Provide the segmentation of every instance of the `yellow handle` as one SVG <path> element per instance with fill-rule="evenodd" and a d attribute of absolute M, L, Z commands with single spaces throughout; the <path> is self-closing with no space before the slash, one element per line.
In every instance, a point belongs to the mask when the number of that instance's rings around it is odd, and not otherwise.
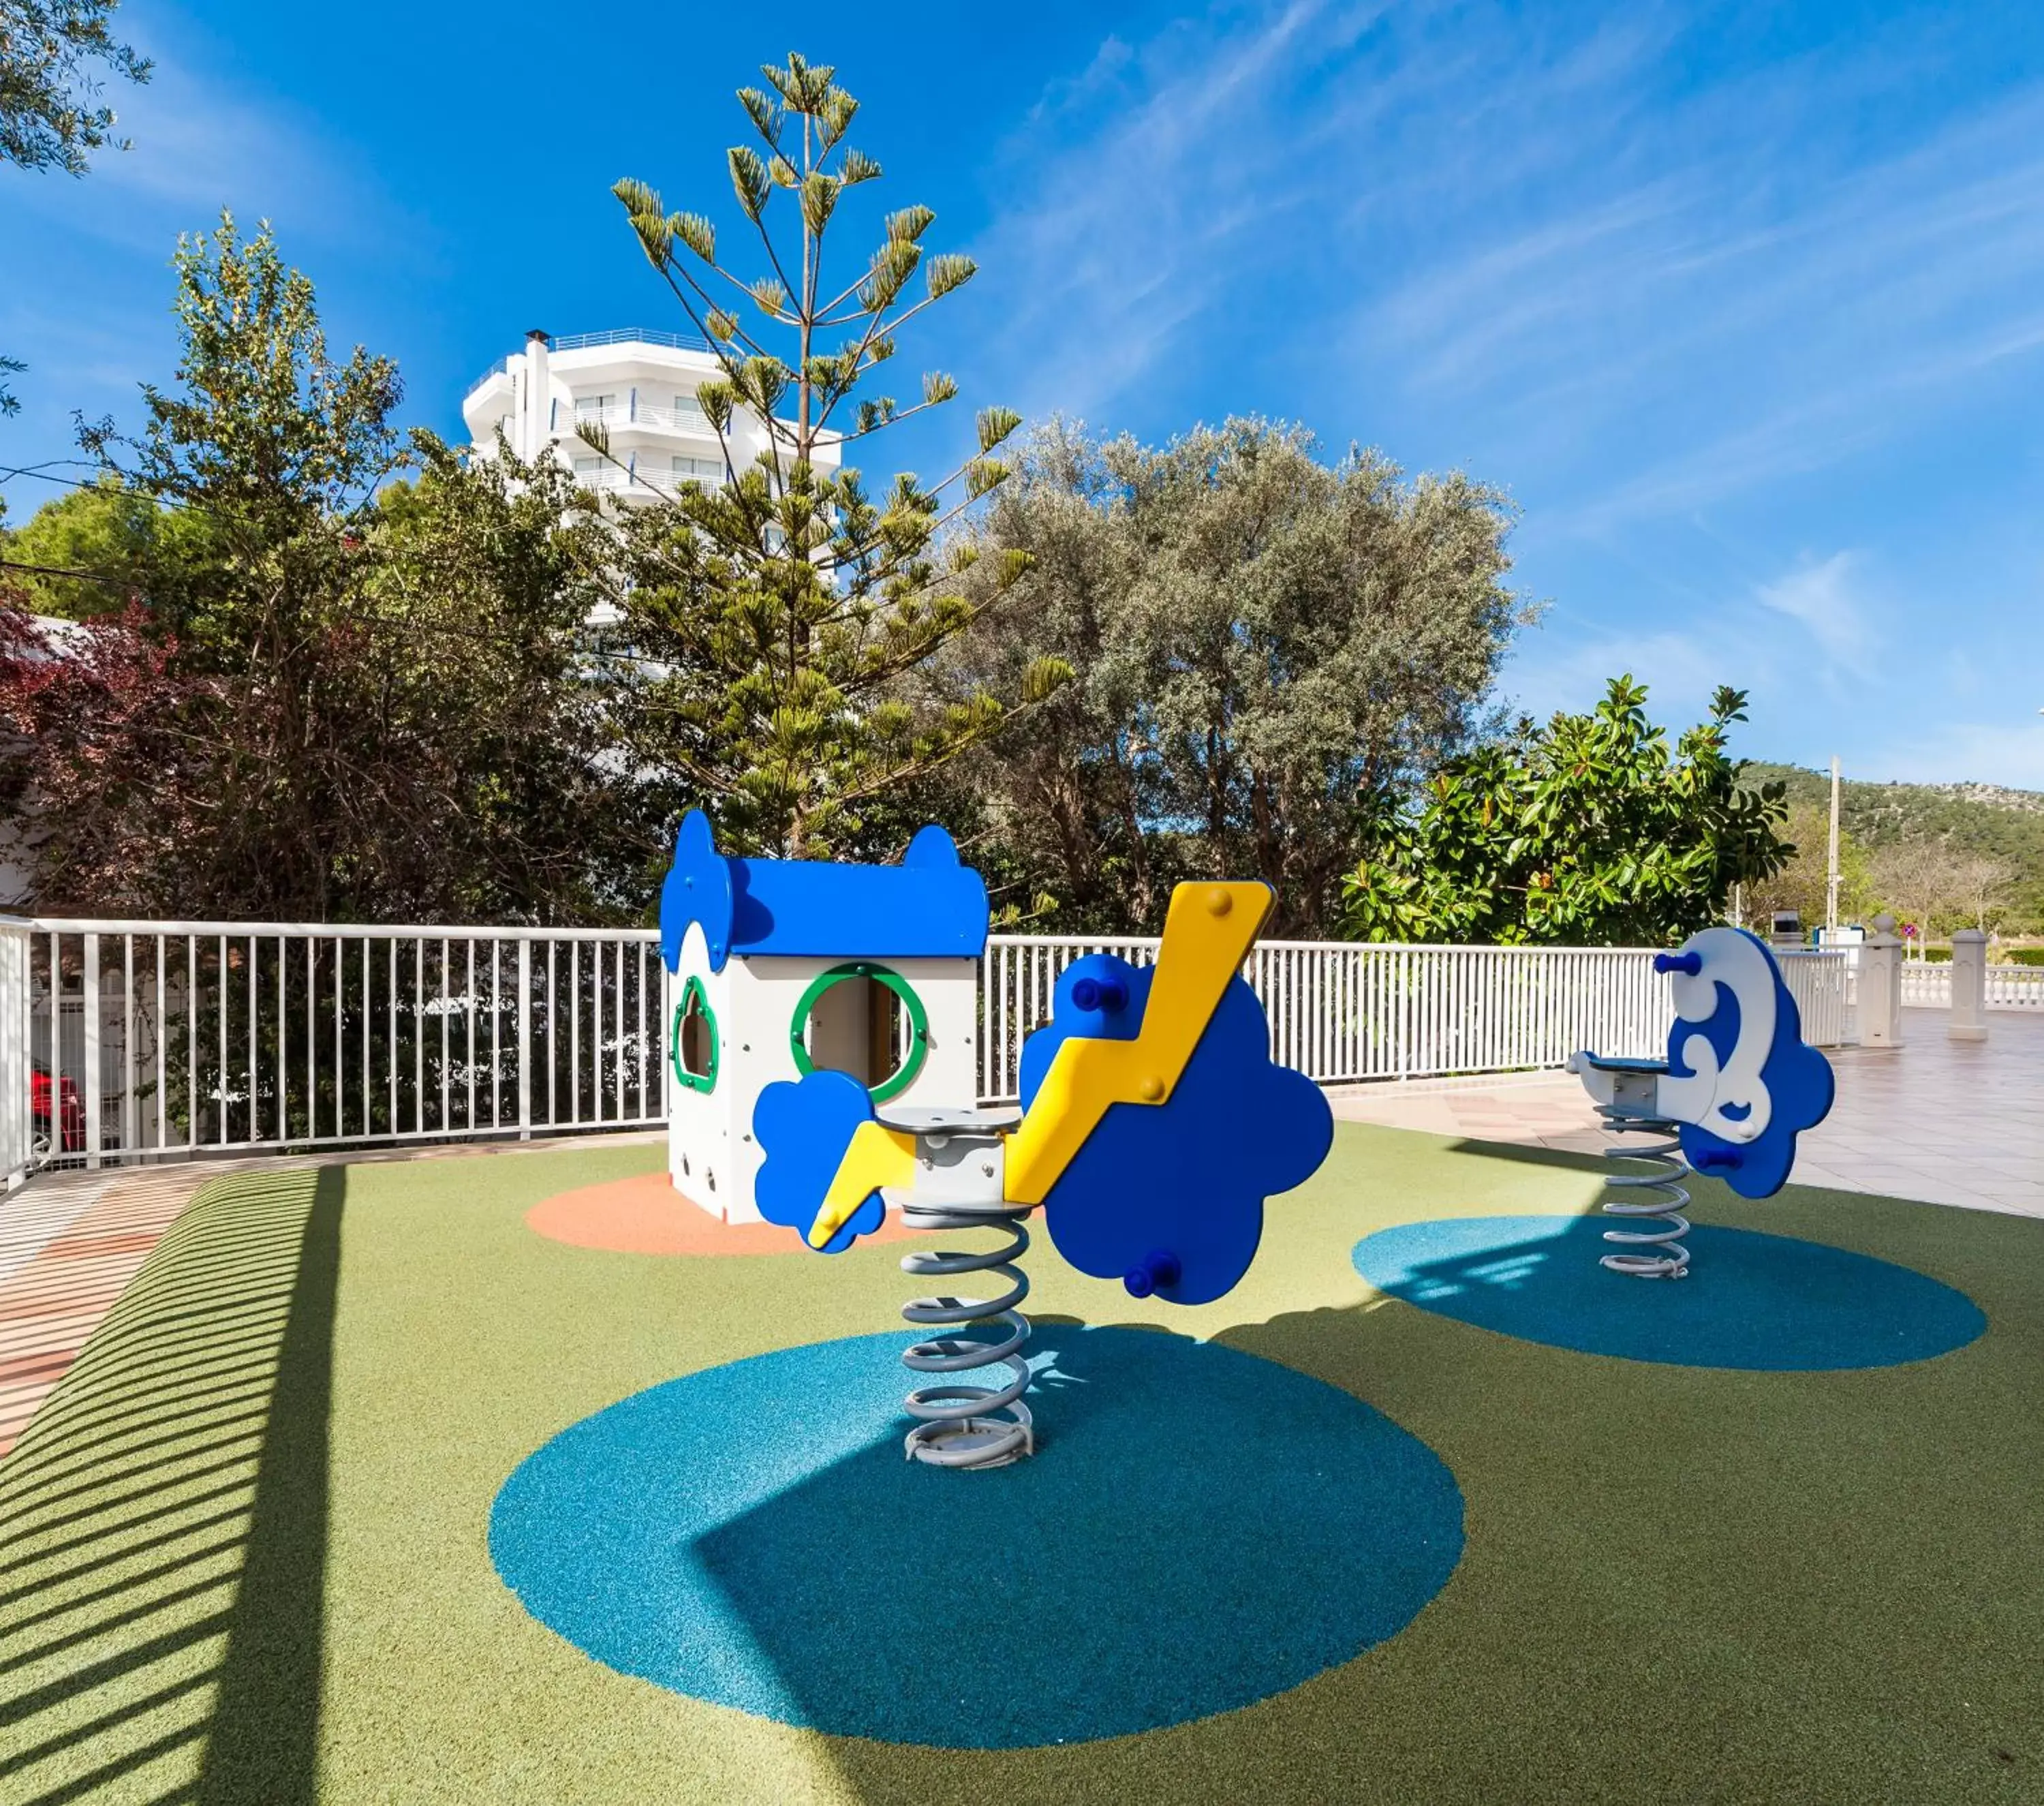
<path fill-rule="evenodd" d="M 820 1250 L 878 1188 L 905 1188 L 912 1184 L 916 1169 L 916 1144 L 913 1134 L 891 1130 L 874 1120 L 858 1124 L 808 1234 L 809 1244 Z"/>
<path fill-rule="evenodd" d="M 1131 1041 L 1070 1038 L 1062 1042 L 1022 1123 L 1006 1146 L 1006 1196 L 1014 1203 L 1040 1203 L 1113 1103 L 1160 1104 L 1168 1100 L 1225 993 L 1274 904 L 1274 892 L 1260 881 L 1179 884 L 1174 891 L 1139 1033 Z"/>

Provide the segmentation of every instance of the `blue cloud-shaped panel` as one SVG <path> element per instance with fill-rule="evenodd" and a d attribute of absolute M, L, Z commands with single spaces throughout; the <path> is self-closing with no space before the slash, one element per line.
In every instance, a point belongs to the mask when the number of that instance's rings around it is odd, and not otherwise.
<path fill-rule="evenodd" d="M 1797 1136 L 1824 1119 L 1835 1099 L 1835 1076 L 1823 1053 L 1802 1042 L 1799 1008 L 1769 951 L 1766 960 L 1775 992 L 1775 1030 L 1759 1074 L 1772 1101 L 1768 1126 L 1752 1142 L 1735 1144 L 1692 1124 L 1680 1126 L 1681 1151 L 1693 1170 L 1724 1180 L 1734 1191 L 1754 1200 L 1773 1196 L 1786 1181 L 1793 1164 Z M 1669 1061 L 1671 1072 L 1681 1076 L 1689 1071 L 1681 1060 L 1682 1043 L 1692 1034 L 1703 1034 L 1716 1054 L 1721 1068 L 1730 1063 L 1742 1027 L 1737 1000 L 1727 985 L 1716 986 L 1716 1009 L 1701 1023 L 1677 1020 L 1669 1034 Z M 1766 943 L 1748 935 L 1765 952 Z"/>
<path fill-rule="evenodd" d="M 720 970 L 730 954 L 859 958 L 978 957 L 984 950 L 989 920 L 987 894 L 978 873 L 962 864 L 952 838 L 939 826 L 926 826 L 912 838 L 899 866 L 728 857 L 717 852 L 708 817 L 694 810 L 677 831 L 674 864 L 662 888 L 662 948 L 670 970 L 678 969 L 680 947 L 691 922 L 702 924 L 713 970 Z"/>
<path fill-rule="evenodd" d="M 659 918 L 663 957 L 670 972 L 678 971 L 682 945 L 690 924 L 699 922 L 704 930 L 712 971 L 721 971 L 731 949 L 736 906 L 732 863 L 716 849 L 709 818 L 700 810 L 689 811 L 677 830 L 672 865 L 663 884 Z"/>
<path fill-rule="evenodd" d="M 1268 1026 L 1255 994 L 1239 978 L 1232 980 L 1170 1099 L 1162 1105 L 1113 1104 L 1045 1200 L 1045 1222 L 1060 1254 L 1093 1277 L 1122 1280 L 1132 1292 L 1186 1304 L 1208 1302 L 1228 1292 L 1248 1269 L 1260 1241 L 1265 1199 L 1303 1183 L 1324 1161 L 1332 1141 L 1332 1117 L 1324 1095 L 1308 1079 L 1270 1060 Z M 1028 1109 L 1062 1042 L 1070 1038 L 1128 1039 L 1138 1034 L 1154 974 L 1111 956 L 1097 954 L 1074 963 L 1055 988 L 1052 1020 L 1025 1043 L 1020 1065 L 1022 1103 Z"/>
<path fill-rule="evenodd" d="M 753 1133 L 766 1157 L 755 1180 L 755 1199 L 765 1219 L 798 1232 L 805 1239 L 858 1126 L 873 1119 L 872 1102 L 865 1088 L 850 1075 L 834 1070 L 817 1070 L 796 1081 L 777 1081 L 762 1090 L 753 1111 Z M 885 1201 L 876 1189 L 820 1251 L 830 1254 L 848 1250 L 859 1236 L 878 1231 L 885 1220 Z"/>

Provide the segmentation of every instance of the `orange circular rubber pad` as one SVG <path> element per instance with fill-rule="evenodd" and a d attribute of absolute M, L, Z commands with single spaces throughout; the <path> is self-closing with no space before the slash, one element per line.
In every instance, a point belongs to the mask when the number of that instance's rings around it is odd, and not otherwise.
<path fill-rule="evenodd" d="M 799 1235 L 793 1230 L 759 1220 L 728 1224 L 677 1190 L 667 1173 L 658 1172 L 573 1189 L 546 1198 L 525 1213 L 526 1226 L 541 1236 L 571 1246 L 603 1250 L 667 1256 L 766 1255 L 809 1252 Z M 898 1212 L 889 1211 L 880 1230 L 864 1240 L 893 1241 L 916 1233 L 903 1226 Z"/>

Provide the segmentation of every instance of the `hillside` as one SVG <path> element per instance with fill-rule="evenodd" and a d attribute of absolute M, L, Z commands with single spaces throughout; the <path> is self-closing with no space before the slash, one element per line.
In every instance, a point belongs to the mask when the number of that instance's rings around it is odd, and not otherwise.
<path fill-rule="evenodd" d="M 1843 831 L 1870 853 L 1901 844 L 1927 841 L 2005 861 L 2017 874 L 2004 926 L 2019 933 L 2044 924 L 2044 794 L 1980 784 L 1873 783 L 1846 780 L 1842 786 L 1841 823 Z M 1746 768 L 1746 780 L 1754 785 L 1776 780 L 1785 781 L 1791 808 L 1828 808 L 1829 775 L 1795 767 L 1755 762 Z"/>

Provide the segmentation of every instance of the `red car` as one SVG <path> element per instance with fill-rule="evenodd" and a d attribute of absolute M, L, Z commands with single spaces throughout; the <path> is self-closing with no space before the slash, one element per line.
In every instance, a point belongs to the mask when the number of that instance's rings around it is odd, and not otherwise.
<path fill-rule="evenodd" d="M 84 1149 L 86 1126 L 83 1101 L 75 1081 L 65 1076 L 57 1081 L 56 1094 L 60 1101 L 60 1144 L 52 1130 L 52 1076 L 44 1064 L 36 1061 L 32 1069 L 31 1103 L 34 1145 L 38 1155 L 46 1158 L 55 1153 L 79 1152 Z"/>

